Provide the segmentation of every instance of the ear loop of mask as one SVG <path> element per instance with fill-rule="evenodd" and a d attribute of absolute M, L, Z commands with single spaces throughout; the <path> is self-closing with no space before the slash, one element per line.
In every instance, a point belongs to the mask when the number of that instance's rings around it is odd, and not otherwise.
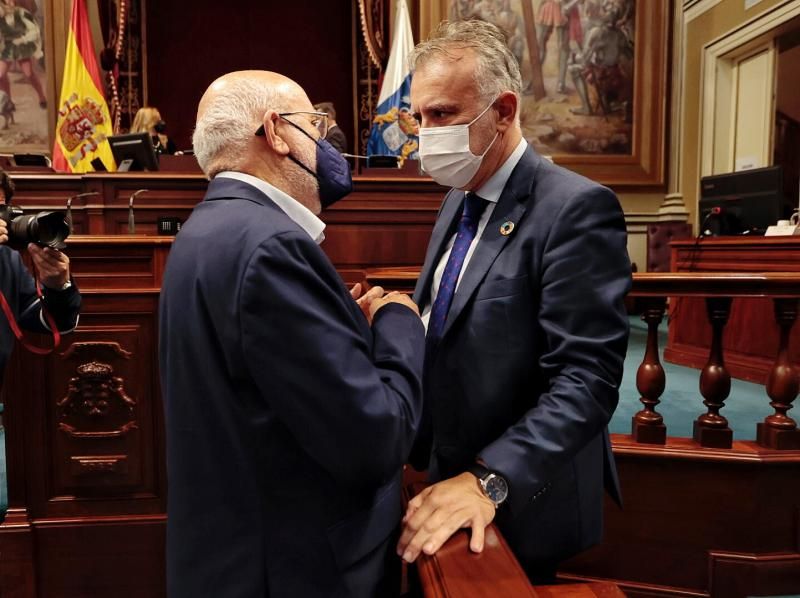
<path fill-rule="evenodd" d="M 315 177 L 315 179 L 319 180 L 317 173 L 313 171 L 307 166 L 301 162 L 295 157 L 290 152 L 287 157 L 300 167 L 310 174 Z M 291 121 L 283 117 L 281 117 L 284 121 L 296 128 L 310 139 L 317 145 L 319 140 L 316 140 L 303 129 Z"/>
<path fill-rule="evenodd" d="M 473 124 L 483 116 L 494 104 L 499 97 L 500 94 L 497 94 L 490 103 L 486 106 L 482 112 L 471 121 L 467 124 L 467 128 Z"/>

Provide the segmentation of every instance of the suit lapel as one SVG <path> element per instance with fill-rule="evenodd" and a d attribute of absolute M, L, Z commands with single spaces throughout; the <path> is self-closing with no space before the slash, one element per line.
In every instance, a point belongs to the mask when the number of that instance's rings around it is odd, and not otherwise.
<path fill-rule="evenodd" d="M 427 250 L 424 264 L 413 295 L 414 300 L 422 311 L 430 298 L 430 289 L 434 273 L 449 240 L 456 230 L 464 198 L 464 192 L 453 189 L 446 196 L 440 213 L 437 218 Z"/>
<path fill-rule="evenodd" d="M 454 296 L 442 334 L 442 338 L 446 335 L 475 292 L 506 243 L 513 237 L 514 233 L 503 235 L 500 230 L 503 223 L 511 222 L 518 226 L 527 208 L 527 200 L 532 192 L 534 173 L 539 157 L 528 147 L 511 175 L 472 255 Z"/>

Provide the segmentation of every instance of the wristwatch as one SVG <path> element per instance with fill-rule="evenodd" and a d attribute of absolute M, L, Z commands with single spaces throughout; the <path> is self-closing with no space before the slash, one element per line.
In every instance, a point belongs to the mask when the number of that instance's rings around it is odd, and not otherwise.
<path fill-rule="evenodd" d="M 505 478 L 501 475 L 480 464 L 475 463 L 468 471 L 476 476 L 483 492 L 486 497 L 493 502 L 496 508 L 500 506 L 508 497 L 508 484 Z"/>

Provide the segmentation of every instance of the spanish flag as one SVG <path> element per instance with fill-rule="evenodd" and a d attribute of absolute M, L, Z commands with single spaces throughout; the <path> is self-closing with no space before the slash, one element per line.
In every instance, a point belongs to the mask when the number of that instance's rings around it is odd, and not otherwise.
<path fill-rule="evenodd" d="M 114 170 L 115 164 L 107 138 L 113 131 L 113 125 L 103 91 L 97 59 L 94 52 L 85 0 L 73 0 L 71 20 L 66 52 L 64 73 L 59 105 L 53 156 L 53 167 L 60 172 L 85 172 L 93 170 L 91 160 L 100 158 L 108 170 Z"/>

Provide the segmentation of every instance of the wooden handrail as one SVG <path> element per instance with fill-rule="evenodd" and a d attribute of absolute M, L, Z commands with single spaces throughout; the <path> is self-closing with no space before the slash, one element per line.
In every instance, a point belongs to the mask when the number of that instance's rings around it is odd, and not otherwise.
<path fill-rule="evenodd" d="M 486 530 L 484 549 L 479 555 L 469 550 L 469 535 L 465 530 L 461 530 L 452 536 L 438 552 L 431 556 L 421 555 L 416 562 L 421 585 L 426 598 L 462 597 L 467 598 L 494 595 L 512 598 L 537 596 L 523 570 L 495 525 L 491 524 Z M 417 482 L 406 486 L 406 498 L 410 498 L 425 488 L 425 484 Z"/>
<path fill-rule="evenodd" d="M 588 583 L 575 583 L 547 586 L 532 586 L 522 568 L 500 532 L 493 523 L 485 531 L 484 549 L 479 555 L 469 550 L 469 534 L 463 529 L 452 536 L 437 553 L 431 556 L 421 555 L 416 562 L 420 585 L 425 598 L 482 598 L 488 596 L 501 596 L 505 598 L 625 598 L 623 594 L 615 584 L 606 582 Z M 407 499 L 424 489 L 425 483 L 414 481 L 421 477 L 409 470 L 406 475 L 406 484 L 403 495 Z"/>
<path fill-rule="evenodd" d="M 701 273 L 676 272 L 672 273 L 633 273 L 633 284 L 630 294 L 639 297 L 669 297 L 673 296 L 690 297 L 770 297 L 777 298 L 800 297 L 800 275 L 793 273 Z"/>
<path fill-rule="evenodd" d="M 800 297 L 800 276 L 796 273 L 693 273 L 682 272 L 666 273 L 646 273 L 633 273 L 633 284 L 630 294 L 639 297 L 667 297 L 676 296 L 699 297 Z M 366 271 L 366 279 L 370 284 L 394 288 L 406 288 L 413 287 L 420 273 L 420 267 L 399 267 L 374 269 Z"/>

